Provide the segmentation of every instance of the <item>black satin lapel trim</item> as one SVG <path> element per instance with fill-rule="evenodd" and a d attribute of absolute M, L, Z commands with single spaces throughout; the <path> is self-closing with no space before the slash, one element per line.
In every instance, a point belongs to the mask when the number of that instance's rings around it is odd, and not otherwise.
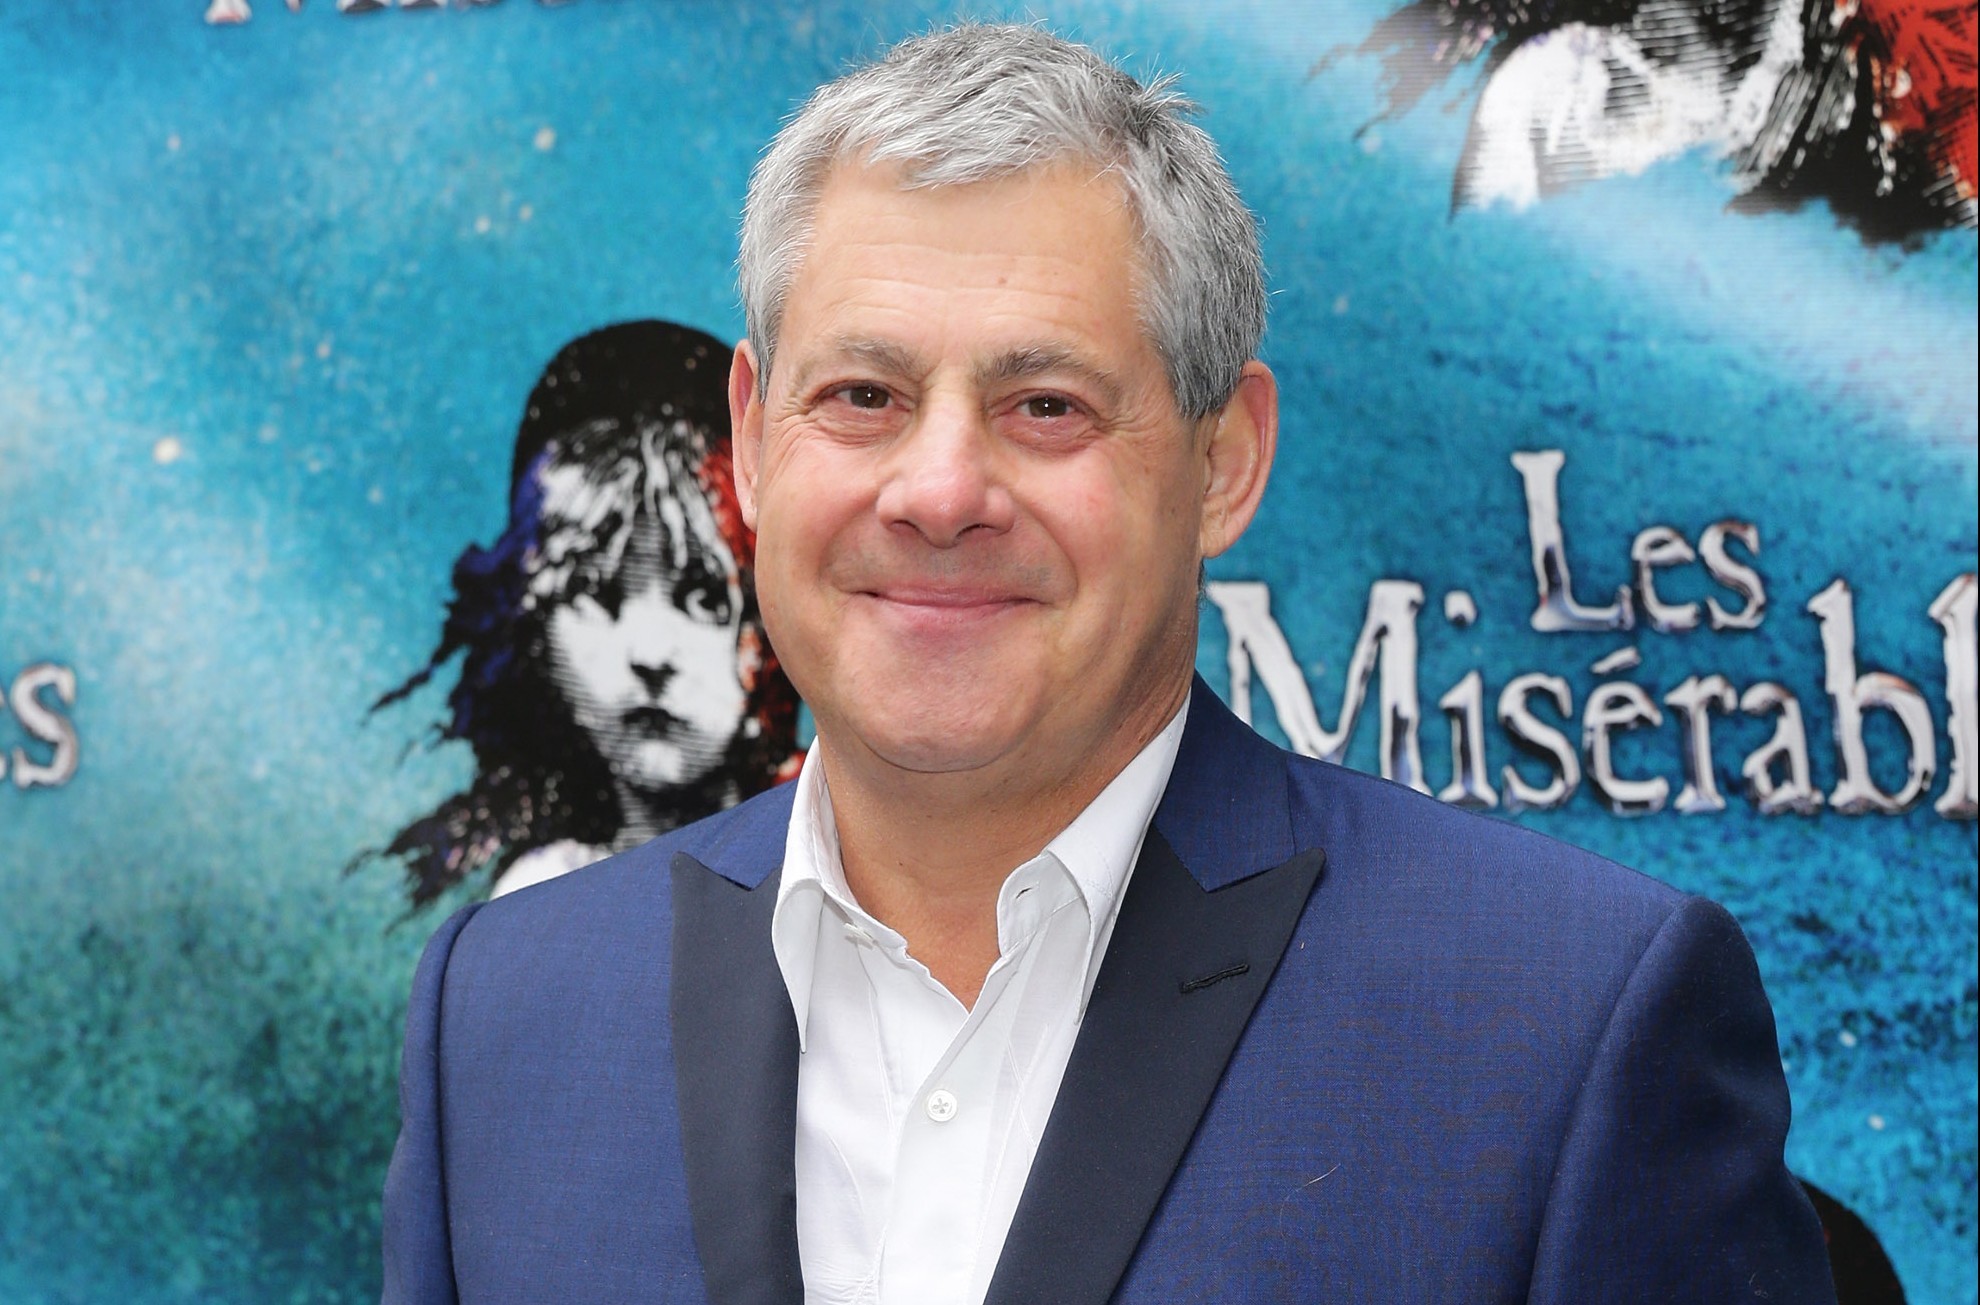
<path fill-rule="evenodd" d="M 672 1037 L 685 1171 L 695 1240 L 711 1305 L 798 1305 L 804 1299 L 795 1220 L 795 1120 L 798 1049 L 795 1019 L 771 946 L 771 922 L 780 876 L 771 875 L 752 889 L 738 886 L 682 852 L 673 858 Z"/>
<path fill-rule="evenodd" d="M 1151 829 L 1127 893 L 1058 1096 L 988 1293 L 985 1305 L 1099 1305 L 1111 1297 L 1210 1100 L 1247 1022 L 1275 971 L 1323 864 L 1319 849 L 1302 853 L 1275 868 L 1209 893 L 1200 888 L 1159 832 Z"/>

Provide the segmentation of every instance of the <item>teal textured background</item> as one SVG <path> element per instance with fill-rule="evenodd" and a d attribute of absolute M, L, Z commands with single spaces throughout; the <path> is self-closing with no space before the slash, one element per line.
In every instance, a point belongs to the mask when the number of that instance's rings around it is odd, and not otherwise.
<path fill-rule="evenodd" d="M 376 718 L 365 709 L 430 651 L 455 553 L 499 531 L 514 422 L 535 372 L 565 340 L 608 321 L 659 315 L 732 337 L 741 329 L 729 272 L 740 199 L 753 155 L 809 88 L 890 41 L 954 15 L 950 6 L 671 4 L 621 0 L 346 16 L 262 0 L 248 25 L 208 28 L 199 3 L 15 0 L 0 11 L 0 681 L 43 658 L 76 668 L 82 768 L 66 786 L 0 795 L 0 1301 L 321 1301 L 375 1294 L 377 1195 L 394 1128 L 398 1023 L 413 959 L 441 911 L 408 918 L 389 867 L 343 868 L 466 778 L 468 757 L 413 749 L 440 711 L 439 685 Z M 1523 670 L 1562 673 L 1585 698 L 1591 662 L 1627 637 L 1536 634 L 1515 449 L 1563 448 L 1565 519 L 1583 597 L 1615 590 L 1637 529 L 1739 516 L 1759 523 L 1770 614 L 1755 632 L 1641 637 L 1640 681 L 1658 695 L 1692 672 L 1785 682 L 1807 712 L 1818 783 L 1835 781 L 1816 625 L 1801 604 L 1839 574 L 1856 587 L 1859 658 L 1919 683 L 1935 708 L 1946 775 L 1944 663 L 1926 605 L 1976 554 L 1976 245 L 1971 231 L 1870 248 L 1823 212 L 1734 217 L 1717 167 L 1687 158 L 1518 211 L 1449 214 L 1448 189 L 1466 119 L 1433 104 L 1356 136 L 1377 108 L 1373 67 L 1351 60 L 1311 76 L 1326 51 L 1367 35 L 1380 3 L 1025 7 L 1144 71 L 1179 71 L 1264 224 L 1275 295 L 1267 349 L 1286 396 L 1282 461 L 1260 522 L 1211 578 L 1262 580 L 1330 724 L 1370 582 L 1388 576 L 1423 583 L 1423 752 L 1433 787 L 1449 774 L 1437 694 L 1476 666 L 1491 693 Z M 1738 797 L 1723 815 L 1616 820 L 1584 789 L 1565 810 L 1524 820 L 1728 904 L 1751 934 L 1774 999 L 1796 1112 L 1790 1163 L 1863 1215 L 1889 1248 L 1914 1302 L 1975 1301 L 1976 828 L 1932 815 L 1759 819 Z M 1673 723 L 1622 750 L 1626 767 L 1677 777 L 1677 732 Z M 1722 772 L 1769 729 L 1732 720 L 1719 727 Z M 1472 592 L 1482 618 L 1460 633 L 1438 614 L 1445 589 Z M 1224 633 L 1207 612 L 1200 665 L 1224 686 Z M 1888 784 L 1899 742 L 1880 722 L 1871 739 Z M 1374 768 L 1374 720 L 1364 719 L 1349 760 Z"/>

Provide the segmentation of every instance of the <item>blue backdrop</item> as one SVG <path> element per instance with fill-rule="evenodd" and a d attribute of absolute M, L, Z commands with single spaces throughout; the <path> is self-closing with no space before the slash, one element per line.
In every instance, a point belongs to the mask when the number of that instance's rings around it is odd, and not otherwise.
<path fill-rule="evenodd" d="M 657 315 L 736 337 L 732 242 L 749 164 L 781 120 L 818 81 L 955 11 L 916 4 L 721 5 L 602 0 L 356 14 L 256 0 L 249 22 L 206 24 L 201 1 L 14 0 L 0 11 L 0 689 L 25 681 L 0 729 L 10 760 L 0 822 L 0 1300 L 347 1300 L 375 1292 L 377 1196 L 394 1129 L 398 1024 L 413 958 L 447 905 L 411 915 L 391 867 L 353 860 L 464 782 L 464 748 L 416 748 L 442 710 L 445 678 L 383 713 L 366 710 L 431 652 L 456 553 L 501 531 L 515 419 L 536 372 L 563 342 L 606 322 Z M 1775 1004 L 1796 1116 L 1789 1163 L 1866 1219 L 1917 1302 L 1975 1301 L 1976 824 L 1936 811 L 1955 766 L 1946 630 L 1927 608 L 1976 563 L 1976 241 L 1970 228 L 1872 242 L 1818 201 L 1794 211 L 1732 213 L 1726 166 L 1703 149 L 1521 206 L 1451 209 L 1473 87 L 1465 77 L 1384 121 L 1379 62 L 1326 54 L 1364 40 L 1390 7 L 1379 3 L 1052 5 L 1042 17 L 1143 71 L 1178 71 L 1263 223 L 1274 296 L 1266 354 L 1284 386 L 1282 458 L 1259 523 L 1210 579 L 1265 584 L 1273 623 L 1325 728 L 1337 728 L 1350 659 L 1377 580 L 1415 582 L 1420 755 L 1430 789 L 1452 777 L 1443 692 L 1478 669 L 1489 778 L 1546 779 L 1492 718 L 1504 684 L 1527 671 L 1563 677 L 1572 710 L 1533 697 L 1533 713 L 1578 743 L 1598 683 L 1637 682 L 1655 702 L 1690 675 L 1780 683 L 1801 705 L 1816 789 L 1839 783 L 1820 622 L 1804 605 L 1839 577 L 1852 588 L 1858 671 L 1886 670 L 1918 686 L 1933 721 L 1937 777 L 1905 814 L 1756 814 L 1739 769 L 1776 722 L 1734 711 L 1714 720 L 1713 767 L 1725 811 L 1620 818 L 1585 781 L 1560 808 L 1515 817 L 1727 903 L 1752 937 Z M 1514 453 L 1559 450 L 1559 509 L 1580 602 L 1612 600 L 1640 530 L 1667 524 L 1693 544 L 1719 519 L 1753 522 L 1767 605 L 1758 629 L 1538 633 L 1528 505 Z M 1681 786 L 1685 737 L 1670 707 L 1659 725 L 1615 734 L 1615 771 Z M 1296 701 L 1269 648 L 1238 642 L 1259 726 L 1296 735 Z M 1379 769 L 1377 702 L 1409 668 L 1393 632 L 1346 758 Z M 1886 790 L 1901 784 L 1907 740 L 1887 710 L 1864 724 L 1872 774 Z M 1664 600 L 1742 602 L 1695 564 L 1655 573 Z M 1228 690 L 1232 645 L 1220 605 L 1206 604 L 1200 667 Z M 1972 676 L 1971 602 L 1950 676 Z M 1627 646 L 1639 666 L 1590 670 Z"/>

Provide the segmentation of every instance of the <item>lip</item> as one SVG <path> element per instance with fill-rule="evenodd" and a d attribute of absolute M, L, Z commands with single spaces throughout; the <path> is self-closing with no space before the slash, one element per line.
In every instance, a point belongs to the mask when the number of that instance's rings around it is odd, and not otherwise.
<path fill-rule="evenodd" d="M 1033 600 L 1003 590 L 940 587 L 891 587 L 886 589 L 860 591 L 858 597 L 872 604 L 884 617 L 913 630 L 931 633 L 975 627 L 1035 604 Z"/>
<path fill-rule="evenodd" d="M 953 610 L 1006 607 L 1028 602 L 1027 598 L 1005 591 L 988 589 L 933 587 L 890 587 L 885 589 L 862 591 L 864 595 L 879 602 L 902 607 Z"/>
<path fill-rule="evenodd" d="M 672 732 L 679 724 L 678 717 L 658 706 L 649 705 L 632 708 L 623 713 L 622 720 L 628 732 L 664 737 Z"/>

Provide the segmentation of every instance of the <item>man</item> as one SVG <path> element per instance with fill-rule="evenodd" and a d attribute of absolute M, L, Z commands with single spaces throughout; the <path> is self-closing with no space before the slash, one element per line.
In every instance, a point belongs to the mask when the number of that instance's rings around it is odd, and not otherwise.
<path fill-rule="evenodd" d="M 1723 910 L 1516 828 L 1452 812 L 1396 786 L 1279 752 L 1242 727 L 1193 676 L 1199 568 L 1242 533 L 1262 496 L 1277 436 L 1274 379 L 1255 357 L 1265 304 L 1255 229 L 1214 152 L 1175 99 L 1038 30 L 974 26 L 914 41 L 813 96 L 752 177 L 739 266 L 750 330 L 730 377 L 739 505 L 757 535 L 758 592 L 772 644 L 817 717 L 818 739 L 797 782 L 590 869 L 458 915 L 434 939 L 415 979 L 402 1081 L 403 1130 L 386 1189 L 386 1299 L 409 1301 L 1032 1302 L 1825 1300 L 1831 1294 L 1815 1218 L 1780 1160 L 1789 1111 L 1770 1016 L 1748 948 Z"/>

